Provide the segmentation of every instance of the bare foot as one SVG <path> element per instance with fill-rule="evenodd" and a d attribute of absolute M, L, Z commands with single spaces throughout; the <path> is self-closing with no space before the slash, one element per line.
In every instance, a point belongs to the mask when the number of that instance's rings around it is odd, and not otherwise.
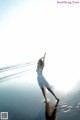
<path fill-rule="evenodd" d="M 60 100 L 57 98 L 57 102 L 55 106 L 56 107 L 57 107 Z"/>
<path fill-rule="evenodd" d="M 59 104 L 59 99 L 57 97 L 57 101 Z"/>
<path fill-rule="evenodd" d="M 47 103 L 47 99 L 45 99 L 44 103 Z"/>

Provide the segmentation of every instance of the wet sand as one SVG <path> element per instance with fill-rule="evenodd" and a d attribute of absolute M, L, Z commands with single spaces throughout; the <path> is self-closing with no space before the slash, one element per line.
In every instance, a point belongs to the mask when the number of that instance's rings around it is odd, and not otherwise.
<path fill-rule="evenodd" d="M 46 120 L 45 115 L 45 103 L 44 103 L 42 94 L 40 89 L 35 78 L 37 76 L 35 75 L 34 75 L 32 80 L 32 76 L 27 76 L 27 72 L 24 72 L 24 74 L 20 74 L 7 77 L 0 81 L 0 112 L 8 112 L 9 120 Z M 56 93 L 58 96 L 59 94 L 60 101 L 59 105 L 57 109 L 57 116 L 59 120 L 76 120 L 74 119 L 80 120 L 80 92 L 79 88 L 78 91 L 76 88 L 76 91 L 69 94 L 65 97 L 64 95 L 60 93 Z M 53 96 L 49 93 L 47 93 L 48 99 L 49 97 L 52 103 L 53 101 L 53 105 L 55 104 L 55 100 Z"/>

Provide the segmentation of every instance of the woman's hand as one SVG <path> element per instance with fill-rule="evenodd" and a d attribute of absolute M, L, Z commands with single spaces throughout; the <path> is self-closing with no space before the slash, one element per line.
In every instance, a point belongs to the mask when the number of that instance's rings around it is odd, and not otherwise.
<path fill-rule="evenodd" d="M 46 52 L 45 52 L 43 57 L 38 60 L 42 59 L 45 59 Z"/>
<path fill-rule="evenodd" d="M 45 51 L 44 56 L 45 58 L 46 53 Z"/>

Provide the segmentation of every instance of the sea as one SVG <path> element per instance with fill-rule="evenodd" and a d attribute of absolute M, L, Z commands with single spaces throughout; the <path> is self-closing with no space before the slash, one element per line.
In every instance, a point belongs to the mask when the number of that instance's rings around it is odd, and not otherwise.
<path fill-rule="evenodd" d="M 34 66 L 34 62 L 28 62 L 30 63 L 25 63 L 13 65 L 2 67 L 0 69 L 0 119 L 9 120 L 48 120 L 45 115 L 46 113 L 46 104 L 44 100 L 44 98 L 40 89 L 37 82 L 36 67 Z M 70 92 L 65 94 L 62 92 L 55 90 L 54 91 L 60 100 L 58 105 L 56 108 L 57 111 L 56 112 L 57 120 L 80 120 L 80 82 L 75 85 L 75 87 Z M 56 102 L 55 98 L 54 97 L 51 93 L 47 91 L 48 104 L 49 103 L 51 103 L 52 107 L 55 106 Z"/>

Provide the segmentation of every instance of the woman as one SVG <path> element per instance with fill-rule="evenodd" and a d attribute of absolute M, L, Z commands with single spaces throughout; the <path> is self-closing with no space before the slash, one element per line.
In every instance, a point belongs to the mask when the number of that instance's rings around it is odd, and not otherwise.
<path fill-rule="evenodd" d="M 44 77 L 42 73 L 44 66 L 45 57 L 46 53 L 45 53 L 43 57 L 38 60 L 37 68 L 36 72 L 37 70 L 37 73 L 38 77 L 37 75 L 38 83 L 41 89 L 45 99 L 46 102 L 47 100 L 46 95 L 44 87 L 46 87 L 52 94 L 57 100 L 57 104 L 59 101 L 59 100 L 51 89 L 49 84 Z"/>

